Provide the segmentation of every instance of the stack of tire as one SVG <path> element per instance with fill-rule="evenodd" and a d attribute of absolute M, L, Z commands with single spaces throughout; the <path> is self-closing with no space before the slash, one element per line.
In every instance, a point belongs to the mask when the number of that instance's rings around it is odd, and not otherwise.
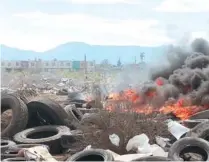
<path fill-rule="evenodd" d="M 11 109 L 12 113 L 12 118 L 9 124 L 1 132 L 1 159 L 11 158 L 9 157 L 15 158 L 19 155 L 17 150 L 20 150 L 20 148 L 26 148 L 41 144 L 47 146 L 49 150 L 52 155 L 61 153 L 65 151 L 69 145 L 67 142 L 76 141 L 74 140 L 83 136 L 79 131 L 75 131 L 79 123 L 82 119 L 83 115 L 76 107 L 72 106 L 68 106 L 63 109 L 61 106 L 52 100 L 48 99 L 41 99 L 29 102 L 25 102 L 15 95 L 11 94 L 1 93 L 1 114 L 7 110 Z"/>

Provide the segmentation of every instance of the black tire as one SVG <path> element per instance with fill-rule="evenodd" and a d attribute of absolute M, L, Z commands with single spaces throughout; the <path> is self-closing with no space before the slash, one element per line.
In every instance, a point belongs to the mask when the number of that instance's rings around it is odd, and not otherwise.
<path fill-rule="evenodd" d="M 70 134 L 70 130 L 68 127 L 64 126 L 38 126 L 40 127 L 31 128 L 18 133 L 14 136 L 14 141 L 18 142 L 16 143 L 29 144 L 43 144 L 49 146 L 50 150 L 50 153 L 55 154 L 62 153 L 62 150 L 63 152 L 60 142 L 61 144 L 61 139 L 62 135 L 66 135 Z"/>
<path fill-rule="evenodd" d="M 24 103 L 24 102 L 14 95 L 10 94 L 2 94 L 1 99 L 1 113 L 9 109 L 12 109 L 12 118 L 10 123 L 1 133 L 1 137 L 11 137 L 16 134 L 16 133 L 21 131 L 25 129 L 27 124 L 28 118 L 28 111 L 27 107 Z"/>
<path fill-rule="evenodd" d="M 209 119 L 209 110 L 204 110 L 206 111 L 202 111 L 200 112 L 195 114 L 189 118 L 189 119 L 193 120 L 191 119 Z"/>
<path fill-rule="evenodd" d="M 27 161 L 26 158 L 22 157 L 15 157 L 13 158 L 8 158 L 3 160 L 2 162 L 9 162 L 22 161 Z"/>
<path fill-rule="evenodd" d="M 76 107 L 82 107 L 82 104 L 88 103 L 87 102 L 82 95 L 82 93 L 78 92 L 69 92 L 68 94 L 68 98 L 69 102 L 76 105 Z"/>
<path fill-rule="evenodd" d="M 69 120 L 68 115 L 62 107 L 57 103 L 49 99 L 42 99 L 44 100 L 33 101 L 28 103 L 27 105 L 29 114 L 29 118 L 27 126 L 27 128 L 29 128 L 46 125 L 65 125 L 69 127 L 72 127 L 72 125 L 70 121 Z"/>
<path fill-rule="evenodd" d="M 80 110 L 75 107 L 76 106 L 69 105 L 64 108 L 64 109 L 68 115 L 69 119 L 72 123 L 73 125 L 77 126 L 81 121 L 83 117 L 83 115 Z"/>
<path fill-rule="evenodd" d="M 77 153 L 72 156 L 65 161 L 106 161 L 104 162 L 112 161 L 114 160 L 112 155 L 108 152 L 104 150 L 100 149 L 92 149 L 88 150 L 85 150 Z"/>
<path fill-rule="evenodd" d="M 207 121 L 209 119 L 196 119 L 192 120 L 187 120 L 189 121 L 186 120 L 181 122 L 181 124 L 182 124 L 187 127 L 191 129 L 192 128 L 193 128 L 199 124 Z"/>
<path fill-rule="evenodd" d="M 16 143 L 10 140 L 5 140 L 1 139 L 1 153 L 3 153 L 9 148 L 12 146 L 15 146 L 16 144 Z"/>
<path fill-rule="evenodd" d="M 153 156 L 150 156 L 146 157 L 138 158 L 134 160 L 131 161 L 170 161 L 167 157 Z"/>
<path fill-rule="evenodd" d="M 186 137 L 197 137 L 202 138 L 208 141 L 209 141 L 209 121 L 207 122 L 201 123 L 196 126 L 188 132 L 186 133 Z"/>
<path fill-rule="evenodd" d="M 199 138 L 186 137 L 181 139 L 180 139 L 173 144 L 170 149 L 168 154 L 168 158 L 175 161 L 189 161 L 187 158 L 187 160 L 181 157 L 183 155 L 180 153 L 184 153 L 193 152 L 198 153 L 202 155 L 203 155 L 204 160 L 195 160 L 198 161 L 209 161 L 209 144 L 206 140 Z M 192 151 L 189 151 L 190 150 Z"/>
<path fill-rule="evenodd" d="M 9 149 L 5 151 L 5 152 L 1 154 L 1 159 L 14 158 L 18 157 L 19 155 L 18 154 L 19 150 L 11 150 Z"/>
<path fill-rule="evenodd" d="M 9 147 L 2 155 L 1 153 L 1 158 L 4 159 L 9 158 L 22 157 L 22 156 L 19 151 L 26 148 L 29 148 L 37 146 L 44 146 L 41 144 L 18 144 L 20 145 L 16 145 Z M 46 145 L 44 145 L 48 150 L 49 152 L 49 147 Z"/>

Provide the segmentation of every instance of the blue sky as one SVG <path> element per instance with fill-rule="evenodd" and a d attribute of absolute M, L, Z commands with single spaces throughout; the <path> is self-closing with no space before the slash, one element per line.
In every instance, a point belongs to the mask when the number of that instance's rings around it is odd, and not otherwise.
<path fill-rule="evenodd" d="M 6 45 L 23 49 L 39 51 L 44 51 L 63 43 L 75 41 L 78 42 L 84 42 L 90 44 L 113 45 L 130 45 L 155 46 L 172 43 L 177 44 L 184 42 L 187 42 L 197 37 L 209 38 L 209 0 L 0 0 L 0 19 L 1 23 L 0 28 L 0 42 Z"/>

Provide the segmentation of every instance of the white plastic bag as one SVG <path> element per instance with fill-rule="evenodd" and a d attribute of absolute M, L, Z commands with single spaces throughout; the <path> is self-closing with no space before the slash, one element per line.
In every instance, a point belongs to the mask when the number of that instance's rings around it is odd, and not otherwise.
<path fill-rule="evenodd" d="M 113 135 L 109 135 L 109 139 L 113 145 L 118 146 L 119 146 L 120 140 L 119 136 L 116 134 L 111 134 Z"/>
<path fill-rule="evenodd" d="M 145 148 L 149 147 L 148 145 L 149 143 L 149 139 L 146 134 L 143 134 L 135 136 L 129 140 L 126 146 L 126 150 L 128 151 L 133 150 L 138 150 L 139 146 L 141 148 L 145 147 Z"/>

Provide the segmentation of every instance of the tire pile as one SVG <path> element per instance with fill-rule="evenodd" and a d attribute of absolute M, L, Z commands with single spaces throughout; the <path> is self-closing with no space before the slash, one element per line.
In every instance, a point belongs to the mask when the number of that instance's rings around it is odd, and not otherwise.
<path fill-rule="evenodd" d="M 85 122 L 89 119 L 89 115 L 85 115 L 76 107 L 82 107 L 83 102 L 74 100 L 73 104 L 66 106 L 64 109 L 58 104 L 52 100 L 48 99 L 43 99 L 31 101 L 26 103 L 20 99 L 17 95 L 11 94 L 1 94 L 1 107 L 2 113 L 9 109 L 12 109 L 12 119 L 5 129 L 1 130 L 1 160 L 6 161 L 28 161 L 24 158 L 22 150 L 26 148 L 43 145 L 46 146 L 49 151 L 52 155 L 62 154 L 69 149 L 71 144 L 83 139 L 83 133 L 77 129 L 80 123 Z M 155 157 L 151 156 L 133 160 L 135 161 L 186 161 L 194 160 L 203 161 L 209 161 L 209 122 L 204 122 L 198 124 L 187 133 L 180 139 L 172 143 L 168 148 L 168 157 Z M 107 151 L 100 149 L 92 149 L 79 152 L 65 160 L 67 161 L 114 161 L 113 155 Z M 209 114 L 207 110 L 204 114 Z"/>

